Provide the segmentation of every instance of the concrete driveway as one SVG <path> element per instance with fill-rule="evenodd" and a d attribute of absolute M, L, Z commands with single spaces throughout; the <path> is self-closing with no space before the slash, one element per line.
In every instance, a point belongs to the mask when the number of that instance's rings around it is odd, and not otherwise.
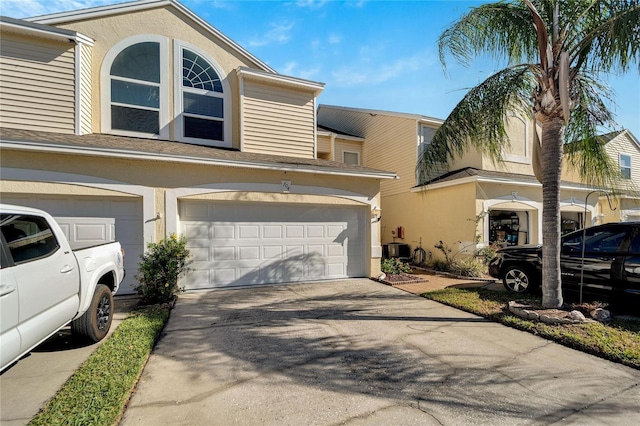
<path fill-rule="evenodd" d="M 186 424 L 193 425 L 322 425 L 409 424 L 413 425 L 526 424 L 584 424 L 640 425 L 640 371 L 618 365 L 372 281 L 364 279 L 183 294 L 148 364 L 121 424 L 126 425 Z"/>

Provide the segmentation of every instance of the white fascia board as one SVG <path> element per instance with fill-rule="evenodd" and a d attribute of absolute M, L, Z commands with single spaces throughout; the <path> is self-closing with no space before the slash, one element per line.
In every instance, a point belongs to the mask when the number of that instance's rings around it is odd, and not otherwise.
<path fill-rule="evenodd" d="M 388 172 L 369 171 L 344 171 L 336 169 L 328 170 L 322 167 L 306 165 L 282 164 L 254 161 L 219 159 L 210 159 L 188 156 L 176 156 L 172 154 L 148 153 L 146 152 L 88 147 L 63 146 L 44 143 L 2 140 L 2 148 L 35 152 L 46 152 L 101 157 L 156 161 L 191 164 L 212 165 L 228 167 L 295 172 L 303 173 L 383 179 L 397 179 L 397 174 Z"/>
<path fill-rule="evenodd" d="M 34 27 L 29 25 L 26 21 L 24 26 L 17 22 L 12 22 L 2 21 L 0 24 L 0 29 L 4 31 L 8 31 L 19 34 L 31 36 L 53 40 L 67 42 L 72 42 L 78 44 L 85 44 L 91 46 L 94 44 L 94 40 L 80 33 L 72 31 L 59 29 L 54 27 L 48 29 L 43 26 Z"/>
<path fill-rule="evenodd" d="M 240 78 L 248 78 L 254 80 L 267 82 L 312 91 L 316 96 L 326 88 L 324 83 L 317 82 L 279 74 L 275 73 L 270 73 L 245 67 L 238 67 L 237 73 Z"/>
<path fill-rule="evenodd" d="M 365 109 L 360 108 L 339 106 L 321 104 L 318 109 L 324 108 L 329 109 L 349 111 L 372 114 L 373 115 L 383 115 L 388 116 L 405 118 L 417 120 L 417 121 L 426 123 L 440 125 L 445 121 L 440 119 L 424 116 L 417 114 L 398 112 L 387 111 L 383 110 Z"/>
<path fill-rule="evenodd" d="M 209 23 L 197 15 L 185 6 L 174 0 L 141 0 L 137 1 L 102 6 L 57 13 L 33 17 L 24 19 L 29 21 L 44 24 L 56 24 L 87 19 L 92 19 L 119 14 L 128 13 L 162 7 L 171 5 L 180 11 L 237 52 L 266 71 L 275 73 L 276 71 L 218 30 Z"/>
<path fill-rule="evenodd" d="M 521 187 L 535 187 L 542 188 L 541 184 L 537 182 L 521 182 L 508 179 L 493 178 L 474 176 L 464 178 L 440 183 L 437 183 L 411 188 L 411 192 L 416 193 L 437 189 L 438 189 L 471 183 L 482 183 L 505 184 Z M 564 190 L 568 190 L 588 192 L 593 191 L 595 188 L 577 186 L 569 183 L 567 184 L 561 184 L 560 188 Z"/>
<path fill-rule="evenodd" d="M 317 129 L 317 135 L 327 136 L 330 137 L 332 136 L 340 139 L 345 140 L 356 142 L 364 142 L 365 140 L 364 138 L 355 136 L 347 135 L 342 134 L 333 132 L 326 130 L 321 130 Z"/>

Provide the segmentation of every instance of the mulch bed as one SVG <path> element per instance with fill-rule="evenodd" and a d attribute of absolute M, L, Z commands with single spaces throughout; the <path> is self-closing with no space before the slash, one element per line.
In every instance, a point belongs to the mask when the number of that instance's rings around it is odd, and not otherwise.
<path fill-rule="evenodd" d="M 384 279 L 376 279 L 380 282 L 391 286 L 404 284 L 417 283 L 428 282 L 429 280 L 422 277 L 404 273 L 400 274 L 387 274 Z"/>

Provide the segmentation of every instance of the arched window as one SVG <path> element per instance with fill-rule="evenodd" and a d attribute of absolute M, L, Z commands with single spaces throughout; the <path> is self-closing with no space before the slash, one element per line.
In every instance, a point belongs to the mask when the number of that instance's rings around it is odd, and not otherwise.
<path fill-rule="evenodd" d="M 181 64 L 181 82 L 176 101 L 176 109 L 181 112 L 176 124 L 179 139 L 184 141 L 217 146 L 227 146 L 228 136 L 228 94 L 225 89 L 226 84 L 221 77 L 219 72 L 210 61 L 190 48 L 179 44 L 176 49 L 179 56 L 175 60 Z"/>
<path fill-rule="evenodd" d="M 111 81 L 111 125 L 112 129 L 144 133 L 159 134 L 160 86 L 160 59 L 159 44 L 152 42 L 143 42 L 128 47 L 118 54 L 111 67 L 110 77 Z"/>
<path fill-rule="evenodd" d="M 105 57 L 102 72 L 102 128 L 103 132 L 127 135 L 168 138 L 167 123 L 167 76 L 161 71 L 166 67 L 167 53 L 167 42 L 165 38 L 157 36 L 136 36 L 116 44 Z"/>

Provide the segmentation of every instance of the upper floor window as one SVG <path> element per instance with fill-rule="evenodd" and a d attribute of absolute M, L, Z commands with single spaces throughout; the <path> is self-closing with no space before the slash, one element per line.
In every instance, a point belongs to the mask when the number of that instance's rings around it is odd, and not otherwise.
<path fill-rule="evenodd" d="M 359 165 L 360 163 L 360 153 L 356 152 L 343 151 L 343 162 L 346 164 L 355 165 Z"/>
<path fill-rule="evenodd" d="M 118 54 L 111 65 L 110 76 L 111 106 L 110 110 L 111 128 L 117 130 L 158 135 L 160 123 L 160 47 L 158 43 L 152 42 L 144 42 L 129 46 Z"/>
<path fill-rule="evenodd" d="M 119 42 L 105 56 L 101 73 L 102 97 L 102 131 L 106 133 L 157 138 L 166 140 L 173 139 L 180 141 L 212 146 L 231 147 L 231 91 L 225 75 L 212 58 L 194 46 L 175 40 L 173 58 L 169 57 L 169 43 L 166 37 L 154 35 L 137 35 Z M 169 102 L 169 92 L 173 81 L 173 109 Z"/>
<path fill-rule="evenodd" d="M 182 116 L 180 120 L 180 134 L 184 140 L 202 140 L 223 142 L 225 138 L 224 122 L 225 118 L 224 107 L 225 100 L 221 80 L 214 68 L 206 59 L 190 50 L 183 48 L 181 61 L 182 65 L 181 103 Z"/>
<path fill-rule="evenodd" d="M 624 179 L 631 179 L 631 155 L 621 154 L 619 156 L 619 161 L 621 177 Z"/>

